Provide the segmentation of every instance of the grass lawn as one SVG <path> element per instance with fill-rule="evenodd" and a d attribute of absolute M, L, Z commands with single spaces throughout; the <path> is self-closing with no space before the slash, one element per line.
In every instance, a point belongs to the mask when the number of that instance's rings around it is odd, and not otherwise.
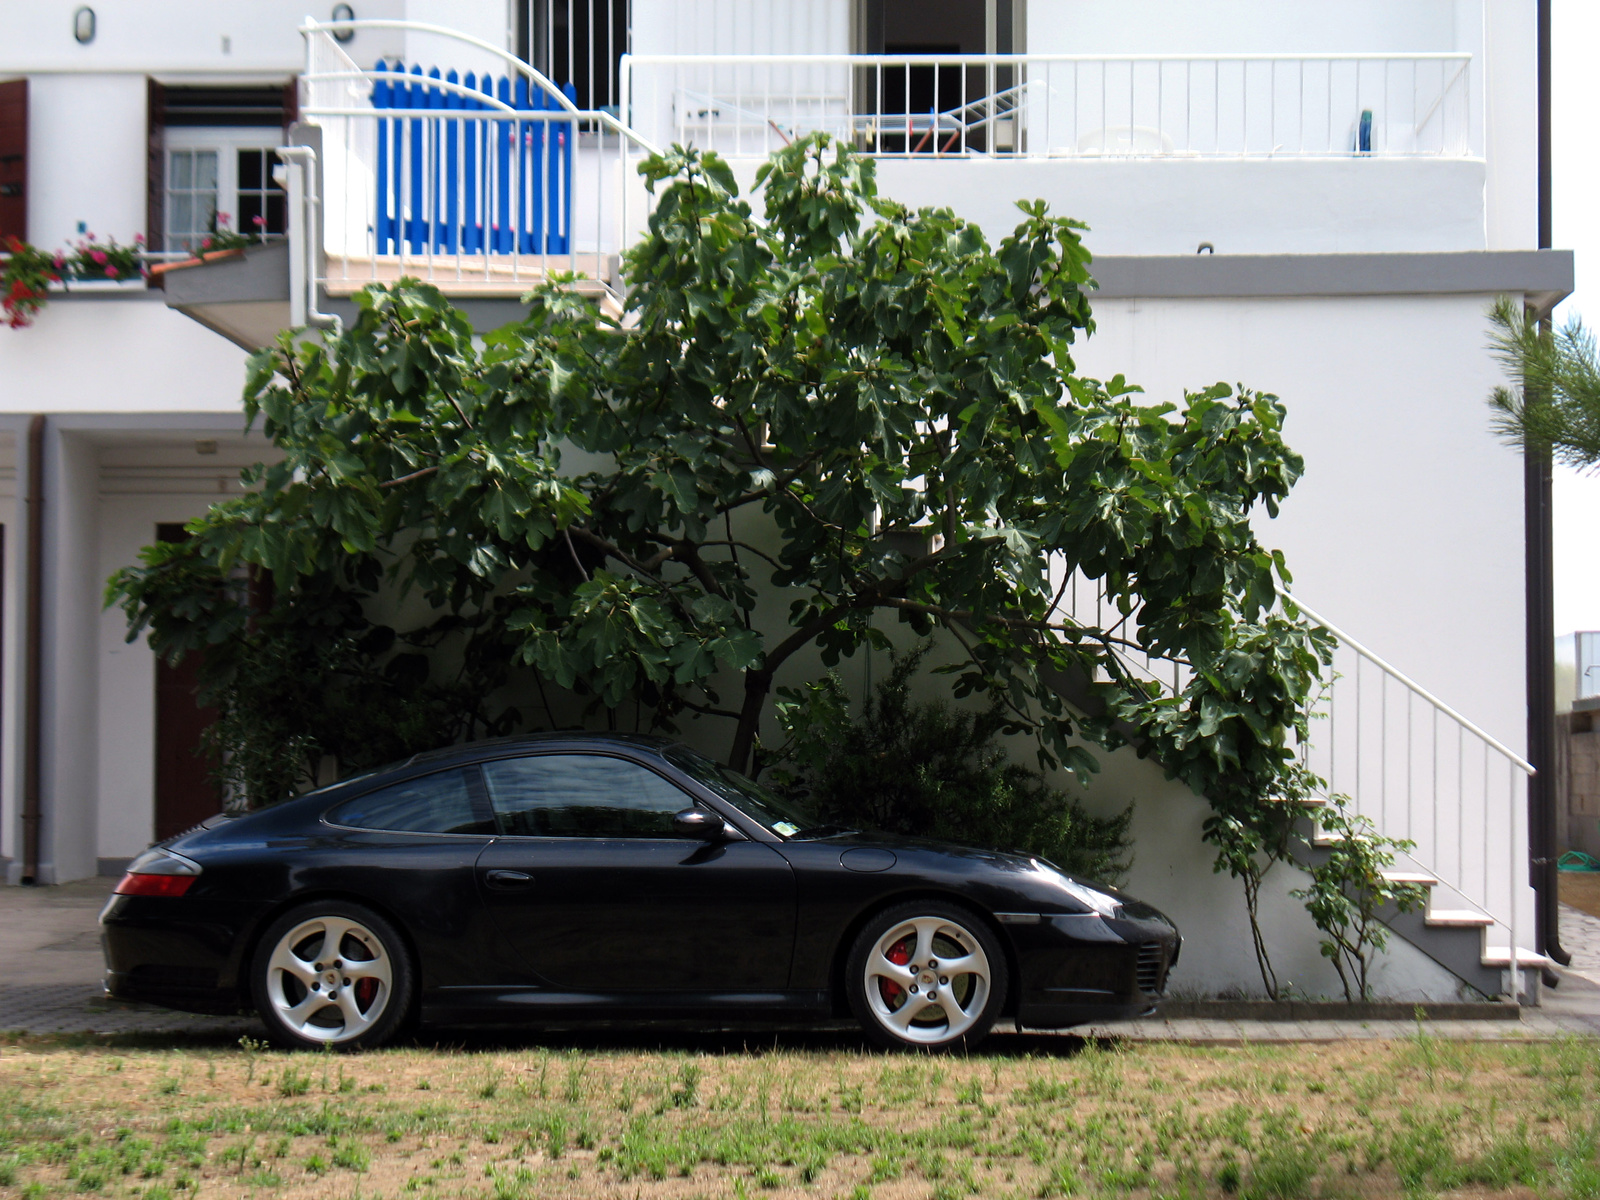
<path fill-rule="evenodd" d="M 1600 1040 L 1513 1044 L 1441 1042 L 1422 1033 L 1408 1041 L 1214 1048 L 1150 1044 L 1121 1049 L 1064 1039 L 995 1038 L 978 1057 L 949 1059 L 867 1053 L 845 1037 L 766 1034 L 748 1047 L 737 1037 L 656 1041 L 561 1037 L 554 1046 L 411 1047 L 359 1056 L 272 1053 L 255 1046 L 72 1039 L 0 1039 L 0 1196 L 84 1194 L 216 1200 L 225 1197 L 622 1197 L 812 1197 L 893 1200 L 1064 1196 L 1285 1198 L 1415 1196 L 1600 1197 Z"/>

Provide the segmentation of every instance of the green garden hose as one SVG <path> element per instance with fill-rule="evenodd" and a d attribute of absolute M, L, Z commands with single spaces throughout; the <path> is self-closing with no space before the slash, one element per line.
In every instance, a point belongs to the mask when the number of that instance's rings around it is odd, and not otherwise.
<path fill-rule="evenodd" d="M 1579 872 L 1600 872 L 1600 860 L 1581 851 L 1572 850 L 1565 853 L 1558 859 L 1558 869 L 1562 871 Z"/>

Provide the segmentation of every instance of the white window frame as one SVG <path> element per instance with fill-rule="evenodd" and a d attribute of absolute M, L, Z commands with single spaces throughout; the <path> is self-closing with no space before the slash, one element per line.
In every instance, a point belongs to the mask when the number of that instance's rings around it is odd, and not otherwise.
<path fill-rule="evenodd" d="M 170 126 L 165 129 L 162 184 L 164 196 L 169 203 L 164 207 L 163 230 L 164 244 L 174 236 L 170 231 L 171 155 L 173 151 L 215 151 L 218 158 L 217 194 L 216 212 L 229 214 L 228 228 L 237 233 L 251 233 L 255 230 L 239 228 L 238 150 L 270 150 L 285 144 L 281 130 L 269 127 L 242 127 Z"/>

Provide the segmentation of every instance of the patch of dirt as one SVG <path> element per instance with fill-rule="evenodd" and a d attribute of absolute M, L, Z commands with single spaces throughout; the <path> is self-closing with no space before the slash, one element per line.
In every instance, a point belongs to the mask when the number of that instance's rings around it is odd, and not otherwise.
<path fill-rule="evenodd" d="M 1600 919 L 1600 872 L 1581 872 L 1563 871 L 1558 873 L 1560 898 L 1562 902 Z"/>

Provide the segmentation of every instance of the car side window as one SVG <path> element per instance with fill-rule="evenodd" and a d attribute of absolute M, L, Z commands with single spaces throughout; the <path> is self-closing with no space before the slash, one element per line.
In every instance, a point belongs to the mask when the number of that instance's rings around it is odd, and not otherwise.
<path fill-rule="evenodd" d="M 326 819 L 335 824 L 364 829 L 428 833 L 492 835 L 496 832 L 492 822 L 482 818 L 474 807 L 467 770 L 453 769 L 411 779 L 373 791 L 339 805 L 328 813 Z"/>
<path fill-rule="evenodd" d="M 693 799 L 677 786 L 647 768 L 624 759 L 596 754 L 550 754 L 484 762 L 482 769 L 502 834 L 517 836 L 568 837 L 671 837 L 674 814 L 694 805 Z"/>

